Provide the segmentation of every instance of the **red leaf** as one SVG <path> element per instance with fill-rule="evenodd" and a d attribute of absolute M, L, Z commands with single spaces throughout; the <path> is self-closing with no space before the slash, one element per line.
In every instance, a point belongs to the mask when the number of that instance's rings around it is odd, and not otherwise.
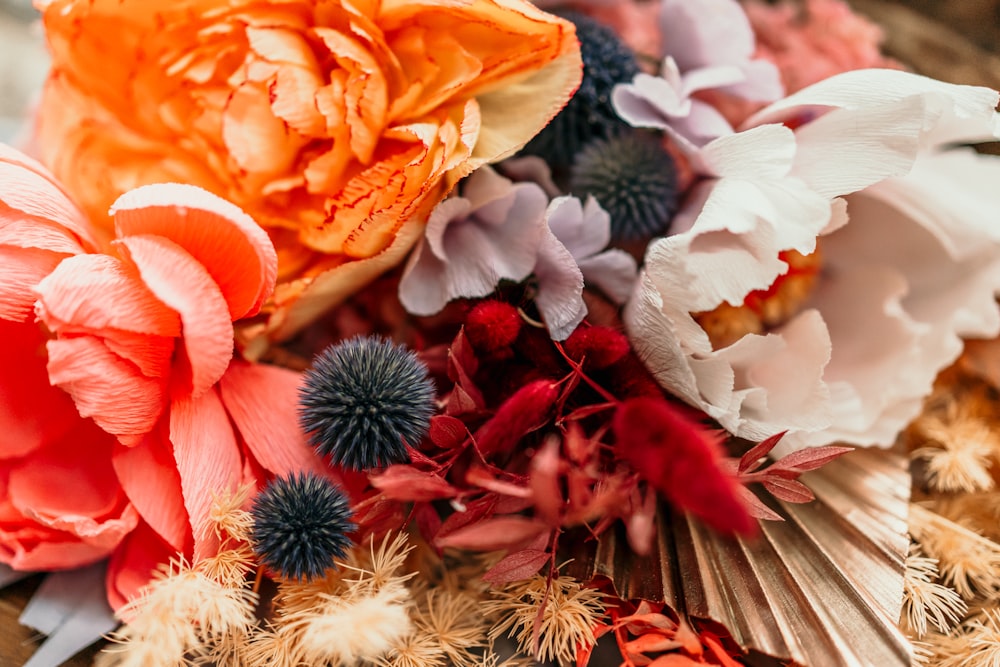
<path fill-rule="evenodd" d="M 436 415 L 431 417 L 430 424 L 429 436 L 432 442 L 437 446 L 443 449 L 451 449 L 457 447 L 463 443 L 469 433 L 464 423 L 460 420 L 452 416 L 444 415 Z"/>
<path fill-rule="evenodd" d="M 763 520 L 780 521 L 784 521 L 784 518 L 769 508 L 751 491 L 745 487 L 739 486 L 739 494 L 746 507 L 747 512 L 754 518 Z"/>
<path fill-rule="evenodd" d="M 455 385 L 453 389 L 449 394 L 446 402 L 445 409 L 446 414 L 451 416 L 456 415 L 465 414 L 483 409 L 485 403 L 483 398 L 478 393 L 474 396 L 468 392 L 459 385 Z"/>
<path fill-rule="evenodd" d="M 418 470 L 409 465 L 401 464 L 394 464 L 381 473 L 369 475 L 370 483 L 382 492 L 385 497 L 392 500 L 413 501 L 426 501 L 457 496 L 458 491 L 442 478 L 435 474 Z"/>
<path fill-rule="evenodd" d="M 498 494 L 523 498 L 529 498 L 533 495 L 531 489 L 511 482 L 496 478 L 486 469 L 479 465 L 472 465 L 466 473 L 465 480 L 467 484 L 491 491 Z"/>
<path fill-rule="evenodd" d="M 784 431 L 768 438 L 754 446 L 741 457 L 737 472 L 742 473 L 751 472 L 759 467 L 763 463 L 762 459 L 767 456 L 785 434 Z"/>
<path fill-rule="evenodd" d="M 655 632 L 651 632 L 642 635 L 624 645 L 624 649 L 630 653 L 658 652 L 676 649 L 682 646 L 680 642 L 674 639 Z"/>
<path fill-rule="evenodd" d="M 559 483 L 560 461 L 559 451 L 560 447 L 559 440 L 555 437 L 550 437 L 535 454 L 531 461 L 531 469 L 529 482 L 537 514 L 551 525 L 558 525 L 562 510 L 565 504 Z"/>
<path fill-rule="evenodd" d="M 439 532 L 442 525 L 441 519 L 437 511 L 428 503 L 420 503 L 415 510 L 415 522 L 421 536 L 428 542 L 432 542 Z"/>
<path fill-rule="evenodd" d="M 569 422 L 575 422 L 590 416 L 616 407 L 616 403 L 607 402 L 583 406 L 574 410 L 563 417 L 563 420 Z"/>
<path fill-rule="evenodd" d="M 497 500 L 495 494 L 490 494 L 470 502 L 466 505 L 462 511 L 456 511 L 447 518 L 437 533 L 437 537 L 442 537 L 481 520 L 495 516 L 497 505 Z"/>
<path fill-rule="evenodd" d="M 543 550 L 535 549 L 523 549 L 506 556 L 484 574 L 482 579 L 494 586 L 530 578 L 540 570 L 551 558 L 551 554 Z"/>
<path fill-rule="evenodd" d="M 772 478 L 763 481 L 763 485 L 771 494 L 780 499 L 793 503 L 806 503 L 812 501 L 815 497 L 811 490 L 802 483 L 796 480 L 783 479 L 779 478 Z"/>
<path fill-rule="evenodd" d="M 740 498 L 738 489 L 743 488 L 736 480 L 721 469 L 722 457 L 719 437 L 682 413 L 664 399 L 649 397 L 637 397 L 622 403 L 614 414 L 613 427 L 616 439 L 615 451 L 620 458 L 628 462 L 641 478 L 645 479 L 673 505 L 696 516 L 715 529 L 724 532 L 753 533 L 758 527 Z"/>
<path fill-rule="evenodd" d="M 479 450 L 484 457 L 494 453 L 510 451 L 525 434 L 541 427 L 549 418 L 551 408 L 558 395 L 558 384 L 548 380 L 537 380 L 522 387 L 503 403 L 493 417 L 477 431 L 475 439 Z"/>
<path fill-rule="evenodd" d="M 704 662 L 696 661 L 680 653 L 669 653 L 656 658 L 646 667 L 696 667 L 704 665 Z"/>
<path fill-rule="evenodd" d="M 438 537 L 436 543 L 440 548 L 451 547 L 481 551 L 491 551 L 516 547 L 531 540 L 540 534 L 549 531 L 550 527 L 543 523 L 533 519 L 522 517 L 498 517 L 481 521 L 455 531 L 443 537 Z"/>
<path fill-rule="evenodd" d="M 816 469 L 829 462 L 853 450 L 853 447 L 848 447 L 829 445 L 820 447 L 803 449 L 781 458 L 772 465 L 768 470 L 780 469 L 800 472 L 804 472 Z"/>

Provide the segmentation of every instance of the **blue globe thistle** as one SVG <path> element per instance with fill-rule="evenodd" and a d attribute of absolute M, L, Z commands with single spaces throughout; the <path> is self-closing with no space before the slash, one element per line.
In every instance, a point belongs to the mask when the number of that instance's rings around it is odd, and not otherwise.
<path fill-rule="evenodd" d="M 307 372 L 300 396 L 300 423 L 318 453 L 329 458 L 332 463 L 353 470 L 366 470 L 408 461 L 407 444 L 416 445 L 427 433 L 435 405 L 435 389 L 425 366 L 411 350 L 380 337 L 356 337 L 329 347 L 316 358 L 312 369 Z"/>
<path fill-rule="evenodd" d="M 583 65 L 583 76 L 579 88 L 559 114 L 525 147 L 524 152 L 542 157 L 555 169 L 566 168 L 573 162 L 573 156 L 591 139 L 606 137 L 619 128 L 627 126 L 615 112 L 611 102 L 611 92 L 616 84 L 631 82 L 640 69 L 634 53 L 621 41 L 613 29 L 583 14 L 567 11 L 560 14 L 575 24 L 580 45 Z"/>
<path fill-rule="evenodd" d="M 616 241 L 631 241 L 645 239 L 665 233 L 679 202 L 676 167 L 673 159 L 662 145 L 660 138 L 651 133 L 631 131 L 591 142 L 578 154 L 571 171 L 570 192 L 580 197 L 592 195 L 610 216 L 612 239 Z"/>
<path fill-rule="evenodd" d="M 347 496 L 338 486 L 328 479 L 312 473 L 302 473 L 274 479 L 255 497 L 251 511 L 254 522 L 251 539 L 253 551 L 264 565 L 286 578 L 299 580 L 319 577 L 334 564 L 334 559 L 343 557 L 351 543 L 347 534 L 357 528 L 350 520 L 352 514 Z"/>

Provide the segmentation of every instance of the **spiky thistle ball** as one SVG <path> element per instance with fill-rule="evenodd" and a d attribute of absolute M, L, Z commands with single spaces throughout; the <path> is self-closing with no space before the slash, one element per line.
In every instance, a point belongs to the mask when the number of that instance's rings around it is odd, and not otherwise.
<path fill-rule="evenodd" d="M 665 233 L 678 206 L 677 172 L 675 162 L 656 136 L 648 132 L 630 131 L 590 142 L 577 156 L 571 171 L 570 191 L 581 198 L 591 194 L 610 216 L 612 240 L 631 241 L 645 239 Z"/>
<path fill-rule="evenodd" d="M 346 494 L 330 480 L 312 473 L 293 474 L 288 477 L 276 477 L 255 497 L 251 511 L 254 523 L 251 537 L 252 549 L 262 563 L 285 578 L 299 580 L 319 577 L 334 564 L 334 559 L 343 557 L 351 544 L 348 534 L 357 527 L 350 520 L 352 514 Z"/>
<path fill-rule="evenodd" d="M 415 445 L 426 435 L 434 409 L 435 389 L 425 366 L 412 351 L 383 338 L 361 336 L 330 346 L 317 357 L 311 370 L 306 373 L 299 403 L 300 423 L 318 453 L 329 458 L 332 463 L 353 470 L 367 470 L 408 461 L 407 444 Z"/>
<path fill-rule="evenodd" d="M 581 13 L 566 11 L 559 14 L 576 25 L 583 66 L 583 76 L 579 88 L 563 109 L 524 149 L 525 153 L 541 156 L 556 169 L 569 167 L 575 154 L 588 142 L 595 138 L 607 137 L 618 128 L 626 126 L 615 112 L 611 102 L 611 92 L 616 84 L 631 82 L 640 71 L 635 55 L 619 38 L 613 29 Z"/>

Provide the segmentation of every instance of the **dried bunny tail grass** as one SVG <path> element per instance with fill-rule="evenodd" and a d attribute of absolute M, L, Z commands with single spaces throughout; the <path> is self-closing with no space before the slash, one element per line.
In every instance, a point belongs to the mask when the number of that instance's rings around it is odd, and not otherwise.
<path fill-rule="evenodd" d="M 903 608 L 901 623 L 903 630 L 919 639 L 927 635 L 929 622 L 941 632 L 946 634 L 960 620 L 967 610 L 966 604 L 956 591 L 934 581 L 938 578 L 937 560 L 922 555 L 916 545 L 911 545 L 910 551 L 905 563 Z"/>
<path fill-rule="evenodd" d="M 995 490 L 989 492 L 954 494 L 938 496 L 929 501 L 920 503 L 927 509 L 953 522 L 967 526 L 974 526 L 976 532 L 981 532 L 986 538 L 996 542 L 1000 542 L 1000 492 Z"/>
<path fill-rule="evenodd" d="M 1000 545 L 959 524 L 944 518 L 918 505 L 911 505 L 910 518 L 910 532 L 926 554 L 938 560 L 942 579 L 967 600 L 974 598 L 979 594 L 989 597 L 1000 595 Z"/>
<path fill-rule="evenodd" d="M 387 586 L 373 595 L 359 598 L 329 598 L 324 606 L 306 614 L 287 620 L 288 626 L 297 635 L 300 648 L 307 664 L 324 664 L 328 662 L 350 665 L 363 661 L 375 661 L 401 644 L 413 630 L 408 607 L 408 592 L 401 596 L 393 586 Z"/>
<path fill-rule="evenodd" d="M 109 638 L 117 644 L 106 649 L 111 658 L 104 664 L 122 666 L 172 664 L 193 664 L 189 656 L 203 655 L 219 645 L 248 634 L 255 623 L 256 594 L 246 589 L 227 587 L 208 577 L 182 560 L 175 560 L 161 570 L 140 596 L 132 600 L 119 611 L 119 616 L 128 621 Z"/>
<path fill-rule="evenodd" d="M 934 444 L 913 450 L 912 457 L 926 460 L 927 483 L 933 489 L 946 492 L 960 491 L 973 492 L 993 489 L 994 483 L 990 470 L 1000 453 L 1000 440 L 986 421 L 962 411 L 956 403 L 950 403 L 944 417 L 933 415 L 919 419 L 914 425 L 915 433 Z"/>
<path fill-rule="evenodd" d="M 413 614 L 417 633 L 432 636 L 450 663 L 456 667 L 474 667 L 478 658 L 478 650 L 488 646 L 487 633 L 487 622 L 480 608 L 480 601 L 477 597 L 455 590 L 433 588 L 423 591 L 419 597 Z"/>
<path fill-rule="evenodd" d="M 545 576 L 537 575 L 532 578 L 509 584 L 502 589 L 492 591 L 494 597 L 481 605 L 484 614 L 498 620 L 489 632 L 489 639 L 494 640 L 506 633 L 517 640 L 521 652 L 534 655 L 540 661 L 556 660 L 564 666 L 574 662 L 578 646 L 591 646 L 595 641 L 593 630 L 605 613 L 600 591 L 587 588 L 571 577 L 559 576 L 552 579 L 550 584 Z M 536 620 L 540 613 L 541 617 L 538 627 L 537 652 L 534 647 Z"/>
<path fill-rule="evenodd" d="M 243 484 L 234 491 L 228 489 L 218 494 L 213 494 L 212 501 L 209 512 L 209 522 L 214 528 L 216 534 L 221 540 L 226 536 L 233 540 L 248 543 L 253 525 L 253 519 L 250 513 L 242 509 L 246 505 L 253 490 L 253 485 Z"/>

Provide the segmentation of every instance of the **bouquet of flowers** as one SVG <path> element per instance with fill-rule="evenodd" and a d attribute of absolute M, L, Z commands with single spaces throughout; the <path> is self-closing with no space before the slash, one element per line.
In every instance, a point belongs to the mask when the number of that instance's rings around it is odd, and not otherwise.
<path fill-rule="evenodd" d="M 996 90 L 920 77 L 879 53 L 880 31 L 836 0 L 773 4 L 742 0 L 36 0 L 53 61 L 25 151 L 0 145 L 1 356 L 0 561 L 17 571 L 52 571 L 21 620 L 51 636 L 32 663 L 53 665 L 105 634 L 99 665 L 368 665 L 416 667 L 531 664 L 739 665 L 757 653 L 806 664 L 839 664 L 837 655 L 864 655 L 884 666 L 942 654 L 977 626 L 1000 636 L 1000 611 L 966 619 L 969 602 L 1000 587 L 1000 547 L 976 560 L 990 575 L 962 579 L 932 547 L 947 512 L 927 504 L 907 535 L 909 480 L 903 456 L 885 451 L 906 431 L 938 490 L 989 490 L 992 447 L 958 447 L 953 422 L 924 408 L 956 409 L 936 377 L 962 354 L 965 339 L 1000 335 L 1000 228 L 995 223 L 1000 162 L 969 147 L 999 137 Z M 988 347 L 963 377 L 993 378 Z"/>

